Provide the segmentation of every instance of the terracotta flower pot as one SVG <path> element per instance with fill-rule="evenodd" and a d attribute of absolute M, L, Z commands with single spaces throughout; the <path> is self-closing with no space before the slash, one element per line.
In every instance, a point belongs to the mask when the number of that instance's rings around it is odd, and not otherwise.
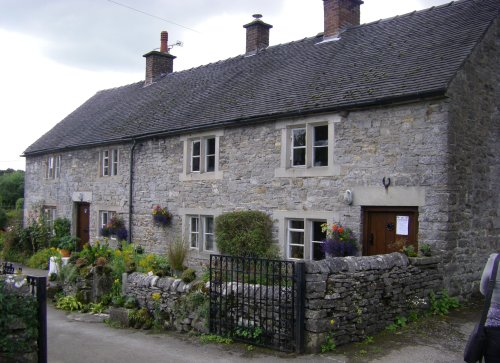
<path fill-rule="evenodd" d="M 60 249 L 60 253 L 62 257 L 70 257 L 71 253 L 70 250 L 64 249 Z"/>

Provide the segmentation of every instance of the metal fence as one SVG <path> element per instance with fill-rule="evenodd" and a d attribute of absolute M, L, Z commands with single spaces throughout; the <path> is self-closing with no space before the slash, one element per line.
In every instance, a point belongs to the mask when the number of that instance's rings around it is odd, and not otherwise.
<path fill-rule="evenodd" d="M 260 259 L 217 255 L 210 255 L 210 301 L 209 328 L 211 333 L 224 336 L 229 336 L 235 340 L 288 352 L 295 351 L 300 353 L 303 351 L 304 297 L 305 283 L 304 264 L 290 261 Z"/>

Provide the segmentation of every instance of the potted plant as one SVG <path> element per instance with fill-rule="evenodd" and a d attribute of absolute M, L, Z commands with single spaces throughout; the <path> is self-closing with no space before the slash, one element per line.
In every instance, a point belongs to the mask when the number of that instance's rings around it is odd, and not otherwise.
<path fill-rule="evenodd" d="M 168 208 L 163 208 L 159 205 L 156 205 L 152 210 L 153 221 L 158 225 L 165 226 L 169 224 L 172 218 L 172 214 L 166 209 Z"/>
<path fill-rule="evenodd" d="M 323 242 L 322 248 L 327 257 L 336 257 L 355 256 L 358 249 L 358 246 L 354 234 L 350 228 L 343 227 L 340 223 L 335 223 L 330 226 L 326 223 L 322 225 L 322 231 L 326 233 L 326 238 Z"/>
<path fill-rule="evenodd" d="M 64 257 L 69 257 L 71 253 L 71 251 L 75 251 L 76 249 L 76 244 L 79 239 L 76 237 L 68 235 L 64 236 L 59 239 L 58 247 L 63 258 Z"/>

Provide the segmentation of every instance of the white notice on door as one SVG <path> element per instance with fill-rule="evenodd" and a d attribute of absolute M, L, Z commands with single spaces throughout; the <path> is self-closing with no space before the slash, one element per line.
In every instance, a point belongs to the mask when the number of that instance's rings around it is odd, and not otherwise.
<path fill-rule="evenodd" d="M 396 234 L 399 235 L 403 235 L 407 236 L 408 235 L 409 217 L 410 216 L 397 216 L 397 221 Z"/>

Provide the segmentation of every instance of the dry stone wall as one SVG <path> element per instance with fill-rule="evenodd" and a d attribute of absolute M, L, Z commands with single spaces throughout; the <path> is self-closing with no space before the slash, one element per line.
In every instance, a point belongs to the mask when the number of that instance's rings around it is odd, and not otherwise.
<path fill-rule="evenodd" d="M 398 253 L 393 254 L 363 257 L 329 258 L 325 260 L 306 263 L 305 342 L 307 351 L 318 352 L 328 334 L 332 334 L 336 344 L 340 345 L 363 340 L 368 336 L 383 330 L 399 316 L 406 316 L 412 311 L 428 308 L 428 298 L 431 291 L 438 293 L 442 290 L 442 276 L 439 267 L 439 257 L 414 258 L 408 259 L 405 255 Z"/>

